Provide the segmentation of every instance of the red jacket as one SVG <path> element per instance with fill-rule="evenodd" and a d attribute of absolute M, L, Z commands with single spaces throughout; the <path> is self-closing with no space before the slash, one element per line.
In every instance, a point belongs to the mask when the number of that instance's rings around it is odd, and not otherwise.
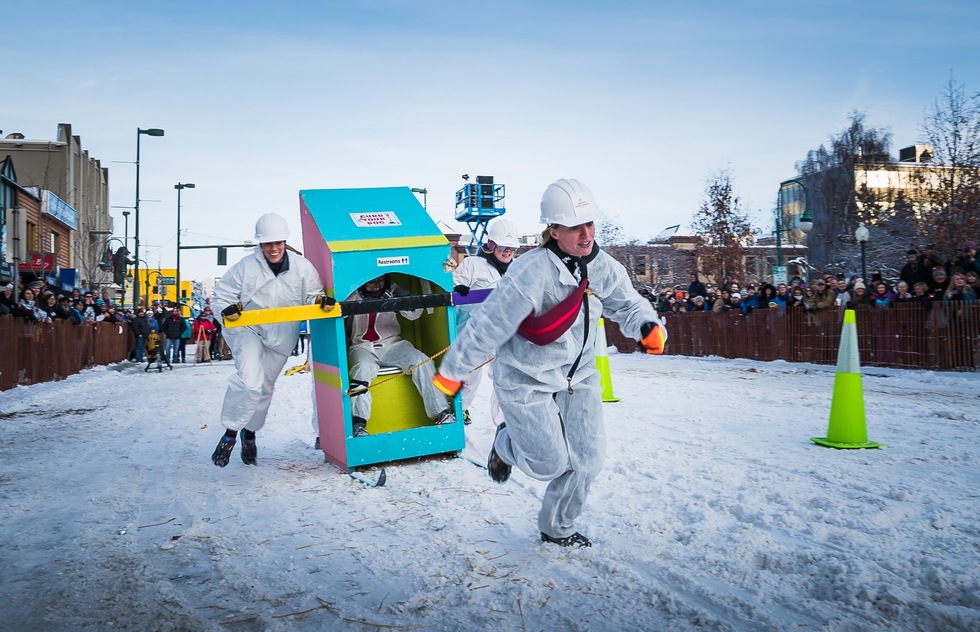
<path fill-rule="evenodd" d="M 203 339 L 209 342 L 216 329 L 214 322 L 204 317 L 199 317 L 193 321 L 192 328 L 192 333 L 194 340 Z"/>

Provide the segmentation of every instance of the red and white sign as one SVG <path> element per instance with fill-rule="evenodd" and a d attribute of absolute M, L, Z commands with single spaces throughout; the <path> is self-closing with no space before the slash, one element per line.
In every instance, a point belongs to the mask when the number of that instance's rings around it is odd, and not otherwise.
<path fill-rule="evenodd" d="M 401 223 L 396 214 L 391 211 L 380 211 L 382 212 L 360 213 L 351 213 L 350 215 L 357 227 L 399 226 Z"/>
<path fill-rule="evenodd" d="M 54 262 L 54 253 L 45 253 L 29 252 L 27 255 L 27 260 L 19 263 L 18 269 L 21 271 L 46 272 L 54 271 L 55 267 Z"/>

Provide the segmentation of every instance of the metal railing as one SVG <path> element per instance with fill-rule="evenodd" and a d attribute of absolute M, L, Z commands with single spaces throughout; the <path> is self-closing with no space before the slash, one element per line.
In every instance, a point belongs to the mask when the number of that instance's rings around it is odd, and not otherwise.
<path fill-rule="evenodd" d="M 744 315 L 737 313 L 692 312 L 666 315 L 665 319 L 669 337 L 665 353 L 669 355 L 712 356 L 770 361 L 779 360 L 820 364 L 836 364 L 843 319 L 843 308 L 811 313 L 792 309 L 784 311 L 766 308 Z M 860 307 L 856 311 L 860 365 L 867 366 L 952 371 L 977 371 L 980 366 L 980 303 L 952 303 L 932 302 L 924 305 L 919 303 L 896 303 L 887 308 Z M 637 351 L 637 341 L 625 338 L 614 323 L 606 320 L 607 340 L 622 352 Z"/>

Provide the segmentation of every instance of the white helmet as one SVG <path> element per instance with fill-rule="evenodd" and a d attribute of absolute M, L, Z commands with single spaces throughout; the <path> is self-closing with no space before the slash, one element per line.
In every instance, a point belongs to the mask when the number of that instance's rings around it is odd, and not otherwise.
<path fill-rule="evenodd" d="M 254 239 L 258 244 L 282 241 L 286 241 L 289 236 L 289 231 L 285 220 L 279 215 L 275 213 L 266 213 L 257 220 L 255 227 L 255 235 Z"/>
<path fill-rule="evenodd" d="M 488 232 L 488 238 L 499 247 L 511 248 L 516 249 L 520 246 L 519 232 L 516 226 L 507 219 L 499 218 L 490 225 Z"/>
<path fill-rule="evenodd" d="M 546 225 L 555 224 L 570 227 L 605 219 L 605 215 L 597 206 L 591 191 L 577 180 L 573 179 L 561 179 L 548 186 L 542 197 L 540 205 L 541 213 L 541 222 Z"/>

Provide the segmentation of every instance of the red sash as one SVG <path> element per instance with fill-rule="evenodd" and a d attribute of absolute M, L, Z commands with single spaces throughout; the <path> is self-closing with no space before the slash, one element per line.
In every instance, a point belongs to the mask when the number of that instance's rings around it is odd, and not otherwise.
<path fill-rule="evenodd" d="M 567 298 L 545 313 L 538 316 L 529 316 L 521 324 L 517 330 L 520 335 L 531 342 L 540 346 L 546 345 L 555 341 L 568 330 L 575 321 L 588 285 L 588 279 L 583 279 Z"/>

